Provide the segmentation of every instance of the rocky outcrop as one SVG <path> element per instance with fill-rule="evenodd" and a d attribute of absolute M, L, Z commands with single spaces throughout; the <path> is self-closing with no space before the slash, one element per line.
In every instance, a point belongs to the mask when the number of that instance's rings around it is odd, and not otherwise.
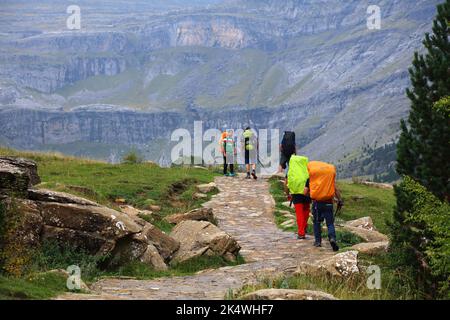
<path fill-rule="evenodd" d="M 0 199 L 10 214 L 17 216 L 17 224 L 15 231 L 15 243 L 10 244 L 30 248 L 37 248 L 45 241 L 53 241 L 76 250 L 82 250 L 93 255 L 109 255 L 107 265 L 118 265 L 135 260 L 140 260 L 158 270 L 165 270 L 169 261 L 180 246 L 178 242 L 165 234 L 149 223 L 137 217 L 132 217 L 122 212 L 117 211 L 82 198 L 65 193 L 42 189 L 28 189 L 35 183 L 39 181 L 35 163 L 26 159 L 0 158 L 0 172 L 4 173 L 6 183 L 6 193 L 2 190 L 3 195 Z M 16 194 L 20 193 L 19 197 L 9 198 L 9 192 Z"/>
<path fill-rule="evenodd" d="M 20 158 L 4 157 L 0 157 L 0 191 L 4 192 L 11 191 L 9 192 L 21 193 L 25 192 L 28 188 L 41 182 L 37 172 L 37 167 L 35 163 L 31 161 L 24 159 Z"/>
<path fill-rule="evenodd" d="M 319 291 L 305 290 L 283 289 L 264 289 L 246 294 L 239 299 L 246 300 L 337 300 L 333 295 L 329 294 Z"/>
<path fill-rule="evenodd" d="M 201 221 L 181 221 L 172 231 L 170 235 L 172 237 L 180 242 L 180 248 L 175 254 L 171 263 L 178 263 L 202 256 L 220 256 L 229 261 L 236 261 L 240 247 L 235 239 L 209 222 Z"/>
<path fill-rule="evenodd" d="M 377 231 L 375 227 L 371 218 L 369 217 L 364 217 L 358 219 L 346 222 L 340 226 L 345 230 L 355 234 L 360 237 L 365 241 L 370 243 L 375 242 L 389 242 L 389 237 Z"/>
<path fill-rule="evenodd" d="M 389 242 L 387 241 L 381 241 L 383 242 L 362 243 L 357 244 L 352 246 L 351 249 L 359 252 L 364 254 L 373 255 L 379 254 L 387 251 L 389 246 Z"/>
<path fill-rule="evenodd" d="M 355 274 L 359 273 L 358 260 L 357 261 L 358 251 L 348 251 L 346 252 L 337 254 L 329 258 L 327 258 L 313 262 L 301 262 L 298 267 L 294 274 L 295 275 L 319 275 L 326 274 L 332 276 L 341 277 L 349 277 Z"/>
<path fill-rule="evenodd" d="M 371 217 L 363 217 L 358 219 L 349 221 L 344 223 L 344 226 L 351 227 L 362 228 L 370 231 L 375 230 L 375 228 Z"/>
<path fill-rule="evenodd" d="M 214 182 L 210 182 L 212 183 L 206 184 L 197 185 L 196 188 L 198 191 L 199 192 L 205 194 L 211 192 L 215 190 L 217 190 L 217 186 Z"/>
<path fill-rule="evenodd" d="M 207 221 L 214 224 L 216 223 L 212 208 L 197 208 L 199 209 L 194 209 L 186 213 L 170 215 L 163 219 L 172 224 L 177 224 L 181 222 L 182 221 L 190 220 L 199 221 Z"/>

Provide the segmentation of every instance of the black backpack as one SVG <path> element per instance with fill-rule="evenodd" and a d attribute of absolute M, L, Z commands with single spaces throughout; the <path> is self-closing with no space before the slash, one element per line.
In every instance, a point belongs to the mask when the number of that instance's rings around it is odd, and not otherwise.
<path fill-rule="evenodd" d="M 290 157 L 292 155 L 296 152 L 295 133 L 295 132 L 286 131 L 284 134 L 281 144 L 282 148 L 282 152 L 286 157 Z"/>

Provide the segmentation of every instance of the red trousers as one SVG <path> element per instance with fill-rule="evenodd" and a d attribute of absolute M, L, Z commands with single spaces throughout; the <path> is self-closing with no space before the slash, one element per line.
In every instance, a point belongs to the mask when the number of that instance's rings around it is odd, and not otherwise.
<path fill-rule="evenodd" d="M 309 218 L 310 212 L 310 204 L 308 203 L 299 203 L 294 205 L 296 213 L 298 229 L 298 235 L 300 236 L 304 236 L 306 235 L 307 223 Z"/>

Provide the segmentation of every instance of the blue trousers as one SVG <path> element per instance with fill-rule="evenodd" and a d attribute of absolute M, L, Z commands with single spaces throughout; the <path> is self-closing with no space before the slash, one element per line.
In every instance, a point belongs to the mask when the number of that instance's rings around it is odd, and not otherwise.
<path fill-rule="evenodd" d="M 312 205 L 313 221 L 314 234 L 316 243 L 321 243 L 322 237 L 321 223 L 325 220 L 327 226 L 328 232 L 328 236 L 329 240 L 336 240 L 336 235 L 334 223 L 333 204 L 331 203 L 318 202 L 314 201 Z"/>

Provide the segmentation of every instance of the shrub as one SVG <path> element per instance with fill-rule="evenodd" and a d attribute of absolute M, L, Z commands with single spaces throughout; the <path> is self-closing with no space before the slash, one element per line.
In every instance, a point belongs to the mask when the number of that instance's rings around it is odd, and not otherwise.
<path fill-rule="evenodd" d="M 16 277 L 23 275 L 31 259 L 31 251 L 27 246 L 22 243 L 17 235 L 21 225 L 22 225 L 24 216 L 19 213 L 16 202 L 13 200 L 7 202 L 0 202 L 0 272 L 4 273 L 4 274 Z"/>
<path fill-rule="evenodd" d="M 63 246 L 54 241 L 47 241 L 42 244 L 40 249 L 35 251 L 32 259 L 31 270 L 35 272 L 43 272 L 54 269 L 67 269 L 68 266 L 75 265 L 80 267 L 82 279 L 91 280 L 102 273 L 98 266 L 106 260 L 107 256 L 97 256 L 91 255 L 82 250 L 72 248 L 69 246 Z"/>
<path fill-rule="evenodd" d="M 408 272 L 412 274 L 417 278 L 418 289 L 424 291 L 429 298 L 449 297 L 450 265 L 450 207 L 448 202 L 440 200 L 412 178 L 405 176 L 402 183 L 395 190 L 399 202 L 395 211 L 396 221 L 391 225 L 392 233 L 392 252 L 395 257 L 393 261 L 399 266 L 404 265 L 403 269 L 412 269 Z"/>
<path fill-rule="evenodd" d="M 127 164 L 135 164 L 142 163 L 143 161 L 142 157 L 138 153 L 136 150 L 131 150 L 123 157 L 122 162 L 122 163 Z"/>

